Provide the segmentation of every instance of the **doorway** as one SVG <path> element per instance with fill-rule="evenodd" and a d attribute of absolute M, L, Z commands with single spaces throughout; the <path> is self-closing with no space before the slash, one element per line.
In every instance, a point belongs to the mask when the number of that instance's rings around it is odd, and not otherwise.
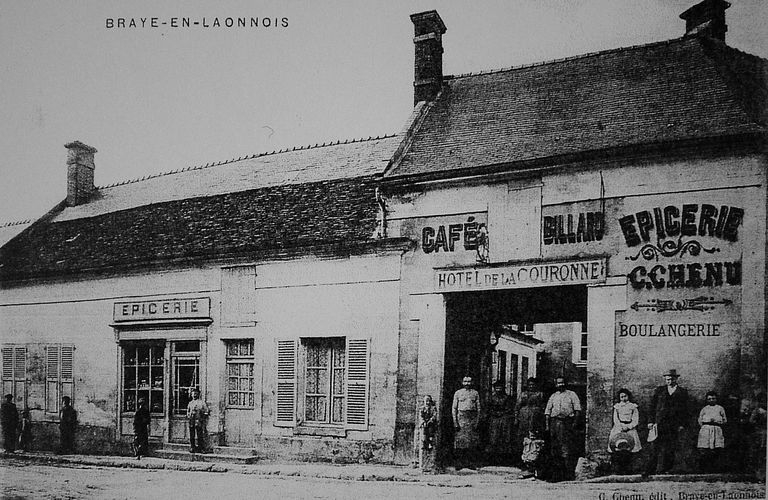
<path fill-rule="evenodd" d="M 546 333 L 545 340 L 536 338 L 536 324 L 542 331 L 553 331 L 543 325 L 577 325 L 586 332 L 587 312 L 587 286 L 578 285 L 446 294 L 445 370 L 443 376 L 443 392 L 441 396 L 441 438 L 437 456 L 445 464 L 453 463 L 453 444 L 452 401 L 454 392 L 461 387 L 461 381 L 464 376 L 471 376 L 480 395 L 481 407 L 485 407 L 492 391 L 491 385 L 498 380 L 504 383 L 507 394 L 514 397 L 516 402 L 529 374 L 536 373 L 541 387 L 547 397 L 554 391 L 554 376 L 565 373 L 571 387 L 585 405 L 586 399 L 586 367 L 575 364 L 570 356 L 574 348 L 570 336 Z M 481 450 L 488 444 L 488 419 L 481 414 Z M 512 465 L 520 456 L 514 449 L 506 465 Z M 517 352 L 512 352 L 513 345 L 523 345 Z M 525 348 L 526 337 L 530 337 L 530 347 Z M 555 328 L 556 333 L 564 330 Z"/>
<path fill-rule="evenodd" d="M 186 414 L 188 404 L 192 399 L 192 390 L 200 388 L 200 360 L 201 354 L 200 349 L 201 341 L 178 341 L 170 343 L 171 352 L 170 359 L 171 363 L 169 401 L 169 442 L 189 442 L 188 420 Z"/>

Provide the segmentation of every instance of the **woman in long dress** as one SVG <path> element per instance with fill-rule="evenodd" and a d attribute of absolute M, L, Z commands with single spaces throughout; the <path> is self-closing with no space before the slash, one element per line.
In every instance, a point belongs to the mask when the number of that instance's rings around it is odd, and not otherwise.
<path fill-rule="evenodd" d="M 613 405 L 613 426 L 609 435 L 609 445 L 608 450 L 612 455 L 612 460 L 615 471 L 619 474 L 629 474 L 633 454 L 638 453 L 642 448 L 638 433 L 636 429 L 639 423 L 639 414 L 638 405 L 631 401 L 632 395 L 628 389 L 623 388 L 618 391 L 619 402 Z"/>
<path fill-rule="evenodd" d="M 494 459 L 500 463 L 504 462 L 512 452 L 513 438 L 513 426 L 515 405 L 513 399 L 505 393 L 504 382 L 498 381 L 493 384 L 493 392 L 490 397 L 487 404 L 488 418 L 488 443 L 485 449 Z"/>
<path fill-rule="evenodd" d="M 515 451 L 522 451 L 525 438 L 532 439 L 539 439 L 543 437 L 544 423 L 544 409 L 546 404 L 546 400 L 543 392 L 538 389 L 537 379 L 531 376 L 527 381 L 526 389 L 521 393 L 520 398 L 517 404 L 515 414 L 515 419 L 517 423 L 517 429 L 515 437 Z"/>

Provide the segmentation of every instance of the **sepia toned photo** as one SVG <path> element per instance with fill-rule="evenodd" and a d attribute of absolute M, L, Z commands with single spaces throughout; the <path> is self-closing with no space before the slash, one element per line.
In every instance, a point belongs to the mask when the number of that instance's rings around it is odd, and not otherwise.
<path fill-rule="evenodd" d="M 554 0 L 369 2 L 333 1 L 0 2 L 0 173 L 0 369 L 2 374 L 0 498 L 480 498 L 631 500 L 766 499 L 766 342 L 768 171 L 768 4 L 761 0 Z"/>

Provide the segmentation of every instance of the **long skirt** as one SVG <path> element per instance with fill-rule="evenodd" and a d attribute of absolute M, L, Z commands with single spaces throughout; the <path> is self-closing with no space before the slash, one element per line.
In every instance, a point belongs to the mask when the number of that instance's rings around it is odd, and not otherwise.
<path fill-rule="evenodd" d="M 504 454 L 508 454 L 512 453 L 513 441 L 512 433 L 513 429 L 513 418 L 510 414 L 498 417 L 492 417 L 489 422 L 488 433 L 488 442 L 487 451 L 491 453 Z"/>

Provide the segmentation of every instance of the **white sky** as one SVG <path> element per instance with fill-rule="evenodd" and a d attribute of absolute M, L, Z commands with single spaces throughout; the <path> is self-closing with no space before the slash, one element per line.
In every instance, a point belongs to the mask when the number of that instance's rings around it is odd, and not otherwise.
<path fill-rule="evenodd" d="M 679 37 L 684 33 L 684 21 L 677 16 L 697 0 L 584 0 L 414 1 L 204 0 L 168 1 L 60 0 L 0 1 L 0 222 L 37 218 L 66 196 L 66 143 L 76 139 L 97 148 L 95 178 L 98 186 L 180 168 L 295 146 L 395 133 L 402 128 L 412 108 L 413 52 L 411 13 L 437 9 L 448 28 L 444 38 L 444 74 L 457 74 L 506 67 Z M 733 0 L 727 15 L 729 45 L 768 59 L 768 3 L 764 0 Z M 213 22 L 214 17 L 288 17 L 288 28 L 162 28 L 106 29 L 106 18 L 155 17 L 168 22 L 175 16 Z"/>

